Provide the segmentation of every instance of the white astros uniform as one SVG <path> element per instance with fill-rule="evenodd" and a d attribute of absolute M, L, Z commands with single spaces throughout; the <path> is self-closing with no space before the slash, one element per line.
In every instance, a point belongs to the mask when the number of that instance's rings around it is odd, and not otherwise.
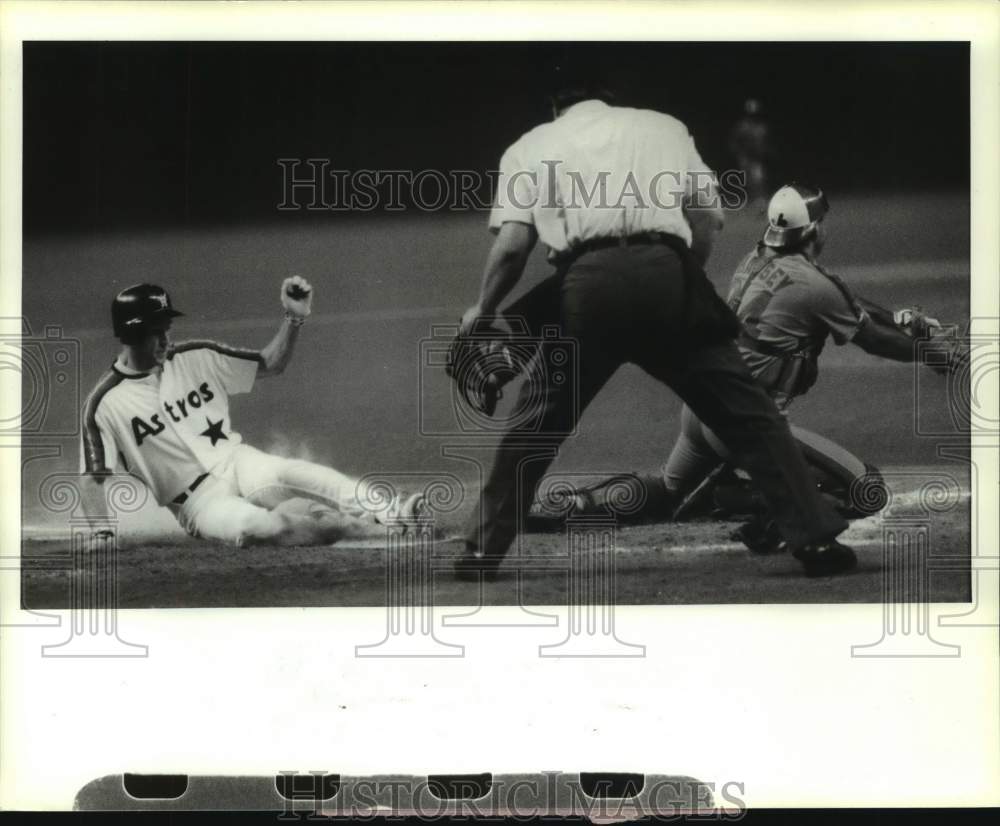
<path fill-rule="evenodd" d="M 239 349 L 209 341 L 191 341 L 171 347 L 163 365 L 149 372 L 133 372 L 118 360 L 100 380 L 85 404 L 83 415 L 83 472 L 96 475 L 108 474 L 119 465 L 143 482 L 159 504 L 168 507 L 190 535 L 242 545 L 245 535 L 265 530 L 277 517 L 268 510 L 289 499 L 299 497 L 314 499 L 356 519 L 372 515 L 360 503 L 358 481 L 322 465 L 269 455 L 243 443 L 240 435 L 232 429 L 228 397 L 252 390 L 261 356 L 257 351 Z"/>

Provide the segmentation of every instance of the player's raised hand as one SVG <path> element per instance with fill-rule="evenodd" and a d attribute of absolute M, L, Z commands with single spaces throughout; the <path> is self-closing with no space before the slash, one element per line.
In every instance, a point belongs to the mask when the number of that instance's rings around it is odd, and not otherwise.
<path fill-rule="evenodd" d="M 303 320 L 311 314 L 312 288 L 307 280 L 301 276 L 295 275 L 284 280 L 281 289 L 281 303 L 287 314 L 297 320 Z"/>

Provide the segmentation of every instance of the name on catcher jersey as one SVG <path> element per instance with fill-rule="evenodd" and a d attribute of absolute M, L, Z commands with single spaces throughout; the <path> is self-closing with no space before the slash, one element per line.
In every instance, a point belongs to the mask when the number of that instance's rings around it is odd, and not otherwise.
<path fill-rule="evenodd" d="M 790 354 L 808 346 L 818 353 L 828 335 L 840 346 L 853 339 L 867 317 L 844 283 L 801 253 L 781 255 L 761 246 L 743 259 L 733 276 L 728 299 L 731 305 L 738 299 L 738 306 L 733 307 L 747 335 L 775 351 L 783 351 Z M 745 352 L 745 356 L 751 363 L 761 355 Z"/>
<path fill-rule="evenodd" d="M 145 374 L 129 370 L 119 359 L 99 382 L 85 404 L 83 415 L 83 471 L 92 474 L 110 473 L 120 463 L 127 472 L 143 481 L 162 506 L 187 490 L 193 481 L 226 459 L 242 438 L 231 426 L 228 396 L 252 389 L 260 360 L 258 351 L 243 350 L 208 341 L 182 343 L 169 350 L 163 365 Z"/>

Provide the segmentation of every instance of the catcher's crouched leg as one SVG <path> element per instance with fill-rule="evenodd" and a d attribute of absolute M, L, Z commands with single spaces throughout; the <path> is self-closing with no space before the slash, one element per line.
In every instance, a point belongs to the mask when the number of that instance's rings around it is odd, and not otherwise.
<path fill-rule="evenodd" d="M 889 491 L 881 472 L 873 465 L 865 463 L 865 473 L 861 476 L 855 478 L 848 488 L 846 499 L 840 506 L 841 514 L 848 519 L 856 519 L 869 517 L 879 512 L 886 507 L 889 501 Z"/>
<path fill-rule="evenodd" d="M 528 532 L 546 532 L 561 531 L 567 519 L 577 516 L 594 515 L 613 517 L 620 524 L 637 524 L 670 521 L 679 499 L 677 495 L 667 489 L 661 476 L 657 474 L 626 473 L 605 478 L 586 486 L 569 489 L 559 487 L 545 493 L 545 484 L 540 489 L 540 495 L 525 518 L 524 530 Z"/>
<path fill-rule="evenodd" d="M 845 519 L 852 520 L 866 518 L 880 512 L 889 502 L 889 492 L 884 479 L 878 468 L 864 462 L 864 470 L 854 475 L 824 473 L 821 469 L 815 469 L 818 490 L 837 510 Z"/>

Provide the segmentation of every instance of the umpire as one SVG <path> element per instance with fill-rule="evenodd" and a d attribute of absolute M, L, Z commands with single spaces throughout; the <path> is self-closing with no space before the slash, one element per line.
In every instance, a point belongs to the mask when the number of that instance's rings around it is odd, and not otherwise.
<path fill-rule="evenodd" d="M 532 403 L 537 415 L 523 418 L 502 439 L 455 569 L 458 579 L 493 578 L 533 500 L 538 483 L 585 408 L 621 364 L 631 361 L 673 389 L 741 460 L 763 494 L 788 546 L 810 576 L 839 574 L 856 566 L 855 552 L 834 539 L 848 525 L 817 493 L 787 424 L 768 395 L 752 378 L 734 342 L 739 325 L 702 270 L 723 222 L 714 175 L 703 162 L 685 125 L 667 114 L 613 105 L 613 96 L 589 76 L 563 80 L 551 98 L 554 120 L 532 129 L 507 149 L 501 160 L 498 196 L 489 221 L 496 238 L 487 258 L 479 299 L 463 316 L 462 331 L 471 331 L 481 319 L 496 315 L 500 303 L 517 282 L 538 239 L 546 244 L 560 280 L 559 315 L 563 337 L 576 341 L 576 380 L 534 388 L 526 382 L 519 405 Z"/>

